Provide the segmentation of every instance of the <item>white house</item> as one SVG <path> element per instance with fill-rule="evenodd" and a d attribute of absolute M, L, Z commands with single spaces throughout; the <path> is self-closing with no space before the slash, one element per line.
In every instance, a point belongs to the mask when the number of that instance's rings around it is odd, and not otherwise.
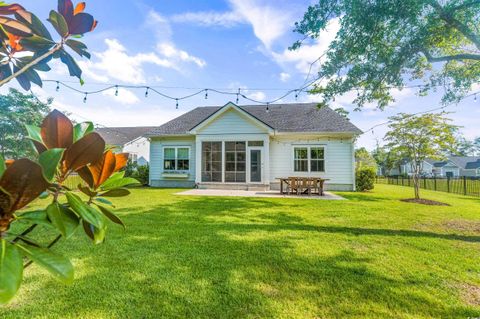
<path fill-rule="evenodd" d="M 449 156 L 444 160 L 434 160 L 428 159 L 422 162 L 421 174 L 430 177 L 438 177 L 442 178 L 449 177 L 461 177 L 465 176 L 470 177 L 480 177 L 480 157 L 470 156 Z M 390 175 L 399 175 L 403 174 L 412 175 L 411 163 L 403 160 L 399 167 L 390 171 Z"/>
<path fill-rule="evenodd" d="M 100 134 L 105 141 L 107 145 L 113 147 L 118 152 L 129 152 L 131 160 L 139 165 L 144 165 L 148 164 L 150 156 L 150 146 L 148 138 L 143 135 L 148 132 L 156 128 L 154 127 L 105 127 L 101 128 L 96 128 L 96 132 Z"/>
<path fill-rule="evenodd" d="M 278 178 L 291 176 L 322 177 L 330 180 L 326 183 L 326 189 L 337 190 L 353 190 L 355 186 L 354 155 L 354 140 L 362 132 L 344 117 L 327 107 L 318 108 L 316 103 L 302 104 L 278 104 L 266 106 L 238 106 L 230 102 L 222 107 L 199 107 L 145 134 L 150 138 L 150 185 L 156 187 L 192 187 L 196 185 L 201 188 L 262 189 L 276 189 L 280 186 Z"/>

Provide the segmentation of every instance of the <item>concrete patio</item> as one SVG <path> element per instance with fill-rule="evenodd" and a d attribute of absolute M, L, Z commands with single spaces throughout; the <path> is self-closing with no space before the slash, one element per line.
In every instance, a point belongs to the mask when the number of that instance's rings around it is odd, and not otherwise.
<path fill-rule="evenodd" d="M 255 191 L 233 190 L 227 190 L 205 189 L 193 189 L 177 193 L 176 195 L 197 196 L 212 196 L 235 197 L 251 197 L 274 198 L 285 198 L 302 199 L 325 200 L 345 200 L 345 198 L 335 194 L 329 192 L 325 192 L 324 196 L 312 195 L 311 196 L 305 195 L 288 195 L 282 194 L 278 191 Z"/>

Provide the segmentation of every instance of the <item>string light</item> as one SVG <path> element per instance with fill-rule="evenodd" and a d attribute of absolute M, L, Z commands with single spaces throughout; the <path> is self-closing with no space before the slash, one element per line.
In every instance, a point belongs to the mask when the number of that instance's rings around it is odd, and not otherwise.
<path fill-rule="evenodd" d="M 149 94 L 149 87 L 147 87 L 146 90 L 145 94 L 145 98 L 147 98 Z"/>
<path fill-rule="evenodd" d="M 56 81 L 57 85 L 56 87 L 56 91 L 57 93 L 60 89 L 60 86 L 59 81 Z"/>
<path fill-rule="evenodd" d="M 87 94 L 86 92 L 83 100 L 83 103 L 86 103 L 87 101 L 88 92 Z"/>
<path fill-rule="evenodd" d="M 240 103 L 239 102 L 239 97 L 241 89 L 239 88 L 237 93 L 236 96 L 236 104 Z"/>
<path fill-rule="evenodd" d="M 205 92 L 205 99 L 208 99 L 208 89 L 206 89 Z"/>
<path fill-rule="evenodd" d="M 295 101 L 299 100 L 298 99 L 298 97 L 299 95 L 297 90 L 295 90 Z"/>
<path fill-rule="evenodd" d="M 477 95 L 475 93 L 474 98 L 474 102 L 477 102 Z"/>
<path fill-rule="evenodd" d="M 179 107 L 179 103 L 178 98 L 174 99 L 176 100 L 176 109 L 180 108 Z"/>
<path fill-rule="evenodd" d="M 115 87 L 116 88 L 115 92 L 115 96 L 118 96 L 119 93 L 118 86 L 117 84 Z"/>
<path fill-rule="evenodd" d="M 269 110 L 269 102 L 267 102 L 266 105 L 266 111 L 268 114 Z"/>

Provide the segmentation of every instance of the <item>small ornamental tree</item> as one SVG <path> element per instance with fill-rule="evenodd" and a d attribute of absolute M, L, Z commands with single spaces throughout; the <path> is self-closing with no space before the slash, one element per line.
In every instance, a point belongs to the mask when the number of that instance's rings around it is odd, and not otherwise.
<path fill-rule="evenodd" d="M 416 200 L 420 199 L 419 188 L 419 179 L 422 169 L 423 162 L 427 159 L 443 159 L 447 154 L 455 149 L 455 134 L 459 127 L 450 124 L 450 119 L 446 118 L 444 113 L 430 114 L 425 114 L 417 116 L 403 113 L 390 118 L 389 130 L 385 136 L 391 151 L 397 154 L 411 165 L 415 197 Z"/>
<path fill-rule="evenodd" d="M 108 221 L 125 226 L 112 210 L 112 204 L 107 198 L 125 196 L 130 193 L 125 186 L 139 183 L 135 179 L 124 177 L 123 169 L 128 161 L 128 153 L 114 154 L 109 150 L 105 150 L 105 141 L 94 130 L 93 124 L 89 122 L 75 125 L 64 115 L 55 109 L 43 121 L 41 127 L 27 126 L 29 137 L 38 153 L 37 160 L 22 159 L 6 161 L 0 156 L 0 304 L 5 304 L 15 295 L 21 285 L 23 269 L 33 262 L 44 268 L 57 278 L 67 283 L 73 280 L 73 267 L 68 259 L 52 252 L 50 248 L 62 238 L 69 239 L 81 226 L 87 236 L 96 244 L 104 242 Z M 41 246 L 29 235 L 40 224 L 55 230 L 58 234 L 48 246 Z M 50 198 L 50 204 L 43 209 L 31 211 L 20 210 L 38 197 Z M 68 177 L 75 173 L 80 175 L 87 186 L 78 185 L 77 192 L 63 185 Z M 19 232 L 23 224 L 24 230 Z"/>

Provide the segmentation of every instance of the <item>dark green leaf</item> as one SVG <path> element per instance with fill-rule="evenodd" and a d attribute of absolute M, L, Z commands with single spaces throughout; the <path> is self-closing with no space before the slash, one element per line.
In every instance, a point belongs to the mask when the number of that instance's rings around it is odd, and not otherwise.
<path fill-rule="evenodd" d="M 72 265 L 70 261 L 66 258 L 62 256 L 56 254 L 45 248 L 41 248 L 33 246 L 27 245 L 23 245 L 17 244 L 22 253 L 31 260 L 44 268 L 57 278 L 63 282 L 68 284 L 72 282 L 74 278 L 74 270 Z"/>
<path fill-rule="evenodd" d="M 51 182 L 55 176 L 56 171 L 59 164 L 62 158 L 65 149 L 61 148 L 54 148 L 46 151 L 39 155 L 39 163 L 42 167 L 44 176 L 47 180 Z"/>
<path fill-rule="evenodd" d="M 94 197 L 97 196 L 97 192 L 93 191 L 91 191 L 89 187 L 83 186 L 80 184 L 79 183 L 78 188 L 79 190 L 86 195 L 90 197 Z"/>
<path fill-rule="evenodd" d="M 14 19 L 13 19 L 3 16 L 0 15 L 0 24 L 3 28 L 7 32 L 17 36 L 24 37 L 28 37 L 32 35 L 32 31 L 29 27 L 22 23 Z"/>
<path fill-rule="evenodd" d="M 124 188 L 115 188 L 117 189 L 113 189 L 101 194 L 99 194 L 99 196 L 108 197 L 119 197 L 128 196 L 130 193 L 130 191 Z"/>
<path fill-rule="evenodd" d="M 23 264 L 22 257 L 17 248 L 6 241 L 3 238 L 0 242 L 0 304 L 4 305 L 10 301 L 15 295 L 21 284 L 23 273 Z"/>
<path fill-rule="evenodd" d="M 101 203 L 106 204 L 112 206 L 113 206 L 113 203 L 110 201 L 104 198 L 98 197 L 96 198 L 95 199 L 95 200 Z"/>
<path fill-rule="evenodd" d="M 73 235 L 79 224 L 79 219 L 71 210 L 56 202 L 49 205 L 46 210 L 48 216 L 53 225 L 56 227 L 65 238 L 69 238 Z"/>
<path fill-rule="evenodd" d="M 29 91 L 31 88 L 31 84 L 29 79 L 25 72 L 24 74 L 17 75 L 16 80 L 17 78 L 17 81 L 24 90 Z M 21 69 L 19 67 L 14 65 L 13 68 L 13 72 L 16 73 Z"/>
<path fill-rule="evenodd" d="M 2 155 L 0 153 L 0 179 L 6 169 L 6 166 L 5 161 Z"/>
<path fill-rule="evenodd" d="M 38 17 L 36 17 L 33 13 L 29 12 L 30 17 L 30 21 L 27 21 L 24 16 L 20 15 L 21 14 L 15 13 L 15 15 L 16 19 L 24 23 L 24 24 L 28 24 L 30 28 L 34 33 L 50 40 L 53 40 L 50 33 Z"/>
<path fill-rule="evenodd" d="M 21 222 L 27 222 L 32 224 L 36 224 L 43 225 L 49 227 L 53 227 L 52 225 L 47 218 L 47 214 L 45 210 L 39 210 L 35 211 L 31 211 L 23 213 L 17 216 L 16 219 Z"/>
<path fill-rule="evenodd" d="M 106 226 L 100 229 L 95 227 L 93 227 L 93 235 L 94 243 L 96 244 L 100 244 L 104 242 L 106 233 Z"/>
<path fill-rule="evenodd" d="M 5 64 L 0 66 L 0 80 L 2 80 L 12 75 L 12 71 L 10 66 L 9 64 Z"/>
<path fill-rule="evenodd" d="M 35 52 L 39 50 L 47 50 L 54 46 L 55 44 L 56 43 L 48 39 L 35 35 L 32 36 L 27 38 L 21 38 L 20 43 L 23 48 L 33 52 Z"/>
<path fill-rule="evenodd" d="M 113 180 L 108 180 L 102 185 L 101 189 L 106 191 L 122 187 L 129 185 L 139 185 L 140 183 L 135 179 L 130 177 L 126 177 L 126 178 L 117 179 Z"/>
<path fill-rule="evenodd" d="M 64 17 L 55 11 L 51 9 L 48 21 L 50 22 L 57 32 L 62 38 L 64 38 L 68 36 L 68 27 L 67 22 L 66 22 Z"/>
<path fill-rule="evenodd" d="M 94 126 L 92 122 L 86 122 L 82 123 L 79 123 L 74 126 L 74 142 L 78 141 L 80 139 L 84 136 L 94 131 Z"/>
<path fill-rule="evenodd" d="M 104 220 L 100 212 L 83 202 L 80 197 L 68 191 L 66 194 L 68 202 L 71 208 L 83 219 L 89 223 L 100 229 L 104 227 Z"/>
<path fill-rule="evenodd" d="M 120 225 L 124 227 L 124 230 L 126 227 L 122 220 L 107 208 L 99 205 L 97 205 L 103 214 L 113 222 Z"/>
<path fill-rule="evenodd" d="M 78 78 L 81 79 L 82 71 L 75 60 L 64 50 L 60 50 L 60 58 L 62 62 L 66 65 L 67 65 L 69 72 L 70 75 Z"/>
<path fill-rule="evenodd" d="M 32 140 L 39 142 L 43 144 L 43 141 L 41 135 L 41 128 L 36 126 L 30 125 L 25 125 L 27 131 L 28 137 L 29 138 Z"/>
<path fill-rule="evenodd" d="M 82 225 L 84 229 L 84 230 L 88 237 L 92 240 L 94 240 L 94 231 L 93 233 L 94 226 L 85 221 L 82 221 Z"/>
<path fill-rule="evenodd" d="M 90 59 L 91 57 L 90 53 L 87 50 L 87 46 L 83 43 L 82 42 L 70 39 L 66 41 L 66 45 L 67 45 L 80 56 L 84 56 Z"/>

